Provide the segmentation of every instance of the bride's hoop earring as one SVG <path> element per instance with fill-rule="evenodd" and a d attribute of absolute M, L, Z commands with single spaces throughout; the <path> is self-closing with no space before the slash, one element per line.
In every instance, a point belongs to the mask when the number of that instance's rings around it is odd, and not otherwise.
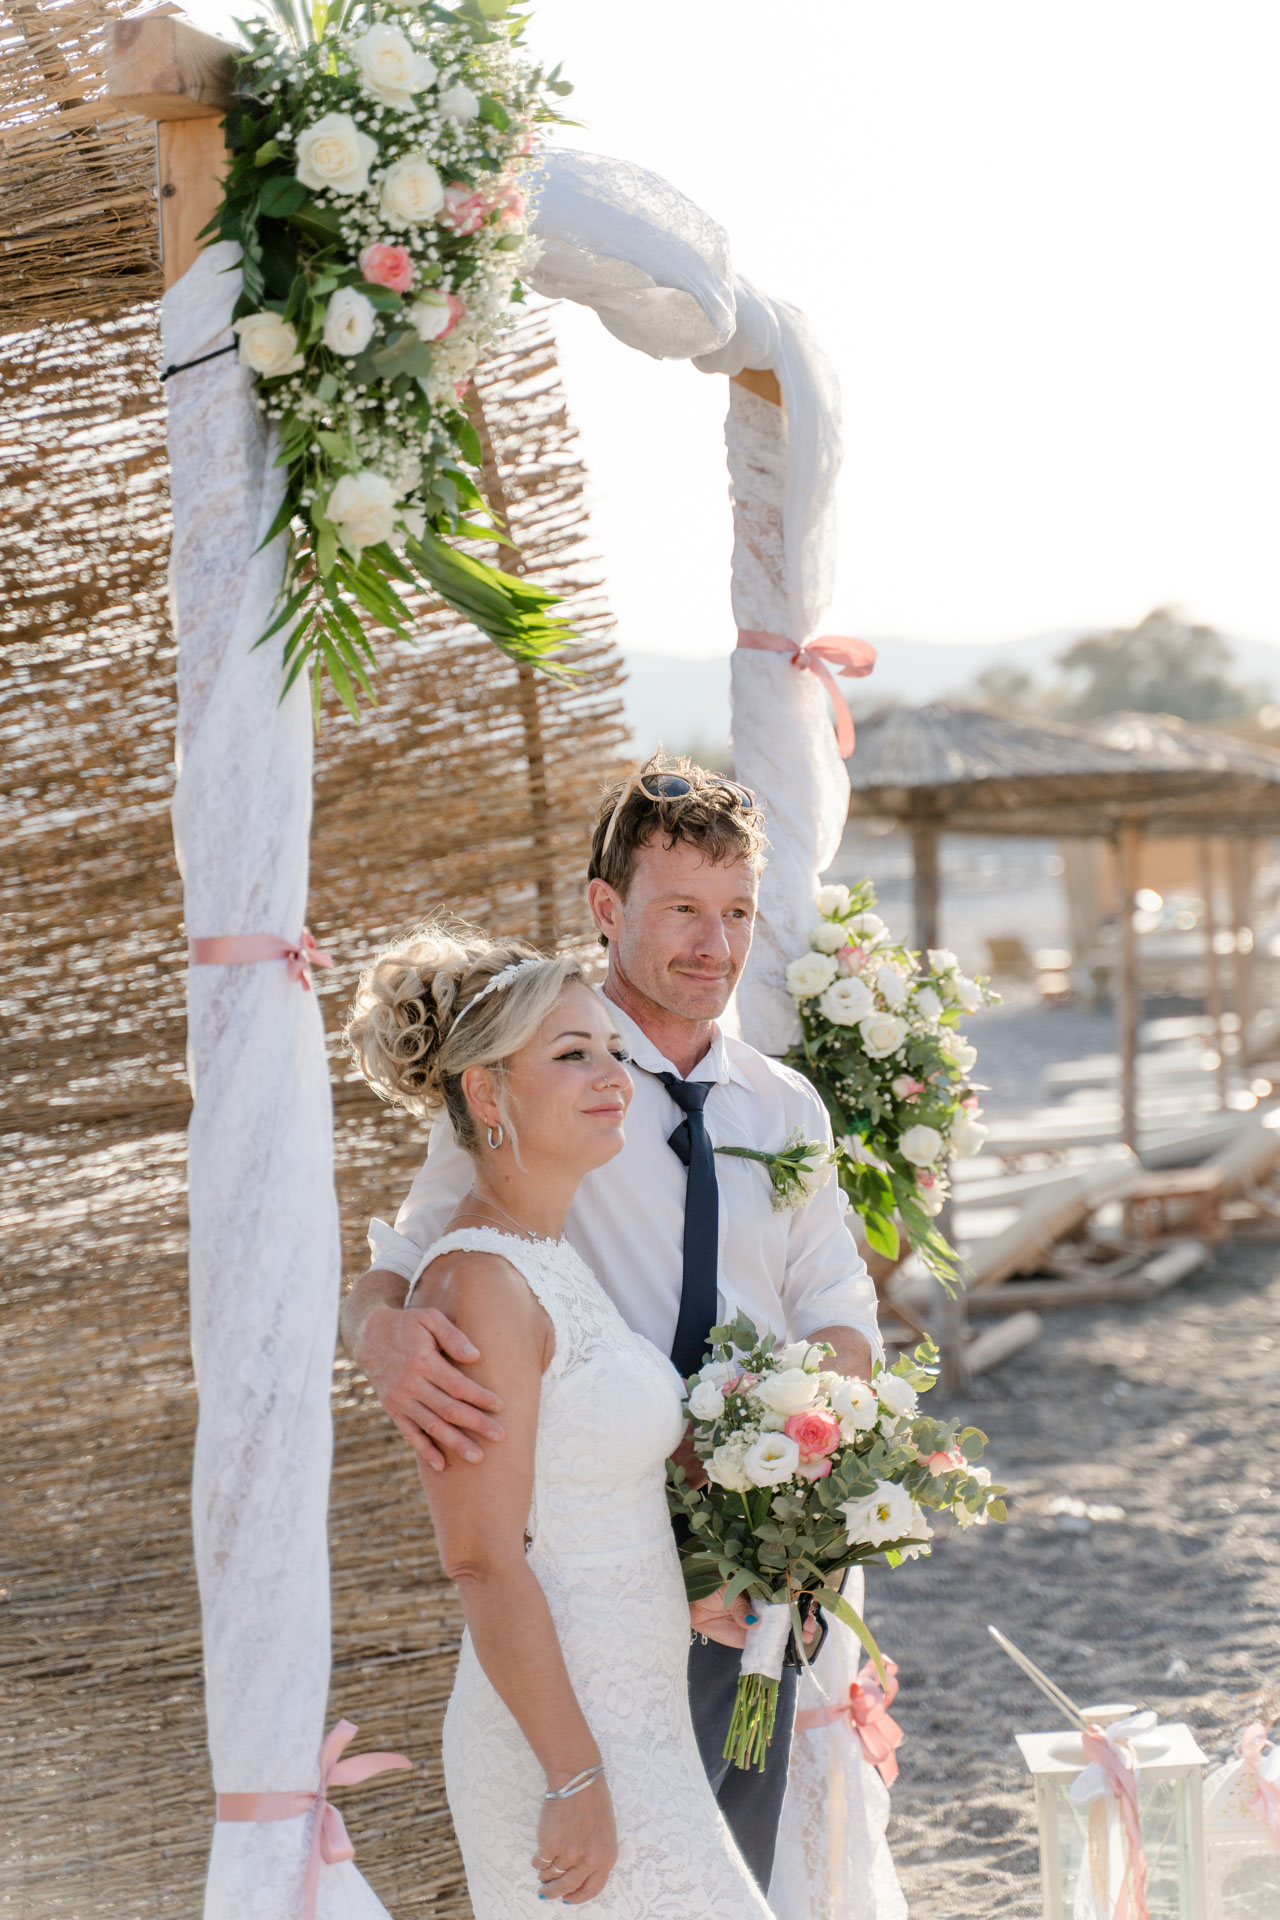
<path fill-rule="evenodd" d="M 504 1137 L 503 1124 L 499 1121 L 496 1125 L 490 1124 L 486 1126 L 486 1135 L 489 1148 L 496 1150 L 502 1146 Z"/>

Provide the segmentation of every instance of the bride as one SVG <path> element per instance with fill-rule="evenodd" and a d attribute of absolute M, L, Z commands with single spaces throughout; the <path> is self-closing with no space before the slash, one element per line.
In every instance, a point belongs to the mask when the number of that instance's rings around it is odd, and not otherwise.
<path fill-rule="evenodd" d="M 572 958 L 538 959 L 524 945 L 458 937 L 439 923 L 381 954 L 362 978 L 347 1033 L 365 1076 L 382 1096 L 429 1118 L 443 1110 L 474 1163 L 473 1185 L 428 1255 L 416 1291 L 483 1350 L 476 1377 L 501 1397 L 506 1440 L 470 1469 L 422 1473 L 443 1563 L 459 1589 L 467 1626 L 444 1728 L 444 1775 L 476 1920 L 528 1915 L 532 1896 L 578 1905 L 591 1900 L 603 1920 L 767 1920 L 769 1910 L 724 1823 L 702 1765 L 690 1717 L 686 1677 L 690 1617 L 664 1494 L 664 1464 L 683 1436 L 681 1381 L 666 1357 L 628 1326 L 561 1231 L 579 1183 L 621 1151 L 632 1085 L 610 1013 Z"/>

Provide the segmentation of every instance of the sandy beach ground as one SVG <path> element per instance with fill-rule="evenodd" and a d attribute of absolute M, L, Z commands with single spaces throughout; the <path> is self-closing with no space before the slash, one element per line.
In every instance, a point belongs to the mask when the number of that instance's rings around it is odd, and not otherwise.
<path fill-rule="evenodd" d="M 1012 1734 L 1055 1724 L 1050 1708 L 986 1635 L 987 1622 L 996 1623 L 1080 1702 L 1130 1700 L 1189 1723 L 1210 1761 L 1227 1756 L 1248 1721 L 1280 1716 L 1280 1244 L 1227 1247 L 1183 1288 L 1146 1307 L 1052 1315 L 1040 1341 L 947 1408 L 990 1435 L 989 1464 L 1010 1489 L 1008 1525 L 942 1536 L 931 1559 L 869 1580 L 868 1615 L 883 1649 L 899 1663 L 901 1690 L 894 1711 L 906 1731 L 889 1835 L 913 1920 L 1036 1920 L 1041 1911 L 1032 1789 Z"/>

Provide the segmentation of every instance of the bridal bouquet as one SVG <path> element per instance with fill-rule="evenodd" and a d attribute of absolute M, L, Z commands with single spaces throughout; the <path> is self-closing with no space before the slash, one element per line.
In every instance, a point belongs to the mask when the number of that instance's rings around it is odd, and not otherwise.
<path fill-rule="evenodd" d="M 802 1022 L 803 1040 L 786 1058 L 816 1086 L 830 1114 L 838 1148 L 840 1180 L 874 1248 L 891 1257 L 898 1251 L 897 1214 L 914 1249 L 939 1280 L 954 1281 L 954 1251 L 932 1223 L 948 1194 L 947 1158 L 976 1154 L 985 1136 L 977 1090 L 971 1078 L 978 1055 L 959 1030 L 959 1019 L 999 999 L 983 981 L 965 977 L 953 953 L 935 948 L 922 957 L 899 944 L 876 912 L 874 888 L 865 882 L 853 890 L 837 884 L 821 887 L 808 949 L 786 968 L 786 981 Z"/>
<path fill-rule="evenodd" d="M 800 1598 L 810 1595 L 856 1632 L 886 1683 L 881 1655 L 864 1621 L 833 1588 L 843 1569 L 871 1561 L 891 1567 L 930 1551 L 929 1510 L 949 1512 L 961 1527 L 1005 1519 L 1002 1491 L 978 1461 L 987 1443 L 979 1430 L 933 1420 L 919 1411 L 919 1395 L 935 1384 L 937 1351 L 927 1342 L 888 1371 L 878 1365 L 869 1385 L 826 1369 L 829 1347 L 801 1342 L 779 1346 L 741 1314 L 732 1325 L 711 1330 L 712 1356 L 686 1385 L 694 1449 L 707 1470 L 707 1485 L 693 1489 L 681 1468 L 672 1466 L 667 1496 L 673 1513 L 687 1517 L 689 1534 L 682 1547 L 686 1588 L 692 1600 L 726 1589 L 726 1605 L 743 1593 L 764 1610 L 759 1626 L 749 1629 L 734 1713 L 724 1752 L 741 1767 L 764 1764 L 789 1636 L 803 1657 Z"/>
<path fill-rule="evenodd" d="M 522 297 L 520 272 L 532 256 L 528 191 L 540 133 L 569 87 L 520 55 L 521 23 L 502 0 L 466 0 L 450 9 L 427 0 L 271 0 L 275 21 L 243 23 L 235 99 L 224 124 L 230 156 L 223 201 L 208 233 L 240 245 L 243 287 L 233 321 L 240 359 L 257 376 L 259 405 L 278 429 L 286 495 L 265 542 L 289 530 L 292 552 L 281 598 L 263 640 L 284 627 L 285 689 L 312 660 L 317 708 L 325 672 L 352 714 L 376 664 L 365 621 L 404 638 L 413 623 L 401 587 L 419 585 L 432 590 L 516 659 L 548 667 L 569 630 L 547 612 L 556 597 L 481 563 L 454 543 L 458 535 L 498 538 L 474 478 L 485 449 L 463 400 L 472 376 Z"/>

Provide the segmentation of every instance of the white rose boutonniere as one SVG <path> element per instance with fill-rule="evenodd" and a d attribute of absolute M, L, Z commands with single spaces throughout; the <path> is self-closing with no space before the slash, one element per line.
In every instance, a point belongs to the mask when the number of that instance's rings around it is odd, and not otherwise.
<path fill-rule="evenodd" d="M 830 1148 L 822 1141 L 808 1141 L 798 1132 L 776 1153 L 752 1148 L 725 1146 L 714 1149 L 719 1155 L 756 1161 L 767 1170 L 771 1184 L 771 1202 L 774 1212 L 788 1212 L 803 1206 L 828 1183 L 834 1170 L 836 1157 Z"/>
<path fill-rule="evenodd" d="M 303 184 L 314 191 L 326 189 L 348 195 L 364 192 L 368 184 L 370 167 L 379 149 L 373 138 L 359 129 L 350 115 L 332 111 L 301 132 L 296 140 L 296 176 Z"/>

